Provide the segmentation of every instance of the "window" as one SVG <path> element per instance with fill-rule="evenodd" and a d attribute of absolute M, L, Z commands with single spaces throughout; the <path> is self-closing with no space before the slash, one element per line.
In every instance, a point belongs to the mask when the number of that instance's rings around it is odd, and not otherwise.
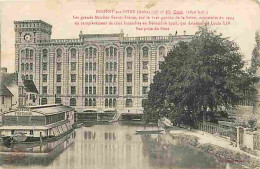
<path fill-rule="evenodd" d="M 90 62 L 89 65 L 89 70 L 92 70 L 92 62 Z"/>
<path fill-rule="evenodd" d="M 114 56 L 117 56 L 117 48 L 114 48 Z"/>
<path fill-rule="evenodd" d="M 112 83 L 113 77 L 110 73 L 109 78 L 109 82 Z"/>
<path fill-rule="evenodd" d="M 26 69 L 28 72 L 29 68 L 29 63 L 26 63 Z"/>
<path fill-rule="evenodd" d="M 110 47 L 110 57 L 114 56 L 113 55 L 113 47 Z"/>
<path fill-rule="evenodd" d="M 24 58 L 25 54 L 24 50 L 22 50 L 21 53 L 21 57 Z"/>
<path fill-rule="evenodd" d="M 42 66 L 43 68 L 41 69 L 46 70 L 47 70 L 47 63 L 46 62 L 42 64 Z"/>
<path fill-rule="evenodd" d="M 112 107 L 112 99 L 109 99 L 109 107 Z"/>
<path fill-rule="evenodd" d="M 4 104 L 4 101 L 5 97 L 2 97 L 2 104 Z"/>
<path fill-rule="evenodd" d="M 113 99 L 113 107 L 116 107 L 116 99 Z"/>
<path fill-rule="evenodd" d="M 89 106 L 93 106 L 92 101 L 92 99 L 89 99 Z"/>
<path fill-rule="evenodd" d="M 95 84 L 96 80 L 96 75 L 93 75 L 93 81 Z"/>
<path fill-rule="evenodd" d="M 93 87 L 93 94 L 96 94 L 96 87 Z"/>
<path fill-rule="evenodd" d="M 57 86 L 56 89 L 56 94 L 61 94 L 61 86 Z"/>
<path fill-rule="evenodd" d="M 90 105 L 88 104 L 88 100 L 89 99 L 85 98 L 85 106 L 86 106 Z"/>
<path fill-rule="evenodd" d="M 47 104 L 47 98 L 42 98 L 41 101 L 41 105 L 43 105 Z"/>
<path fill-rule="evenodd" d="M 47 59 L 48 51 L 49 50 L 45 49 L 42 51 L 43 55 L 43 59 Z"/>
<path fill-rule="evenodd" d="M 132 62 L 127 62 L 127 69 L 132 69 Z"/>
<path fill-rule="evenodd" d="M 33 59 L 34 51 L 32 50 L 30 50 L 30 59 Z"/>
<path fill-rule="evenodd" d="M 88 75 L 86 73 L 85 78 L 85 83 L 89 82 L 88 81 Z"/>
<path fill-rule="evenodd" d="M 88 55 L 88 48 L 86 48 L 85 51 L 85 56 L 87 59 Z"/>
<path fill-rule="evenodd" d="M 97 55 L 97 50 L 98 49 L 94 48 L 93 53 L 94 59 Z"/>
<path fill-rule="evenodd" d="M 92 80 L 92 75 L 89 75 L 89 81 L 91 84 Z"/>
<path fill-rule="evenodd" d="M 76 106 L 76 99 L 75 98 L 71 98 L 70 101 L 70 106 Z"/>
<path fill-rule="evenodd" d="M 30 69 L 32 72 L 33 68 L 33 63 L 30 63 Z"/>
<path fill-rule="evenodd" d="M 76 49 L 72 48 L 74 49 L 71 49 L 71 56 L 72 58 L 76 58 Z"/>
<path fill-rule="evenodd" d="M 118 70 L 117 69 L 117 64 L 118 63 L 114 62 L 114 71 Z"/>
<path fill-rule="evenodd" d="M 148 92 L 148 86 L 143 86 L 142 89 L 142 94 L 147 94 Z"/>
<path fill-rule="evenodd" d="M 105 99 L 105 107 L 108 107 L 108 99 Z"/>
<path fill-rule="evenodd" d="M 105 94 L 108 94 L 108 87 L 106 87 L 105 90 Z"/>
<path fill-rule="evenodd" d="M 118 81 L 117 80 L 117 75 L 114 75 L 114 82 Z"/>
<path fill-rule="evenodd" d="M 91 59 L 92 57 L 92 53 L 93 49 L 92 51 L 93 48 L 91 47 L 89 48 L 90 52 L 89 55 Z"/>
<path fill-rule="evenodd" d="M 55 101 L 56 104 L 61 104 L 61 98 L 56 98 Z"/>
<path fill-rule="evenodd" d="M 30 135 L 33 135 L 33 130 L 30 130 Z"/>
<path fill-rule="evenodd" d="M 35 99 L 34 95 L 35 96 L 34 94 L 30 94 L 29 100 L 30 99 L 31 101 L 34 97 Z"/>
<path fill-rule="evenodd" d="M 94 97 L 93 102 L 93 106 L 96 106 L 96 99 Z"/>
<path fill-rule="evenodd" d="M 61 74 L 57 74 L 56 77 L 56 82 L 61 82 Z"/>
<path fill-rule="evenodd" d="M 24 63 L 22 63 L 21 66 L 21 70 L 24 71 Z"/>
<path fill-rule="evenodd" d="M 29 58 L 29 49 L 26 49 L 26 58 Z"/>
<path fill-rule="evenodd" d="M 110 71 L 114 70 L 113 69 L 113 62 L 110 62 Z"/>
<path fill-rule="evenodd" d="M 85 65 L 85 70 L 88 70 L 88 62 L 86 62 Z"/>
<path fill-rule="evenodd" d="M 11 130 L 11 135 L 14 135 L 15 134 L 15 130 Z"/>
<path fill-rule="evenodd" d="M 113 89 L 113 94 L 116 94 L 117 88 L 115 86 Z"/>
<path fill-rule="evenodd" d="M 109 87 L 109 94 L 113 94 L 113 92 L 112 87 Z"/>
<path fill-rule="evenodd" d="M 71 62 L 71 71 L 75 71 L 76 69 L 76 62 Z"/>
<path fill-rule="evenodd" d="M 61 57 L 62 53 L 62 50 L 61 49 L 57 49 L 57 56 L 58 58 Z"/>
<path fill-rule="evenodd" d="M 143 57 L 148 57 L 148 51 L 149 51 L 148 47 L 143 47 Z"/>
<path fill-rule="evenodd" d="M 76 94 L 76 87 L 75 86 L 71 86 L 71 94 L 74 95 Z"/>
<path fill-rule="evenodd" d="M 148 61 L 143 61 L 143 69 L 148 69 Z"/>
<path fill-rule="evenodd" d="M 132 74 L 127 74 L 127 82 L 132 82 Z"/>
<path fill-rule="evenodd" d="M 107 48 L 105 49 L 106 57 L 110 56 L 109 55 L 109 49 Z"/>
<path fill-rule="evenodd" d="M 110 63 L 106 62 L 106 69 L 108 72 L 109 68 L 109 64 Z"/>
<path fill-rule="evenodd" d="M 143 82 L 148 82 L 148 74 L 143 74 Z"/>
<path fill-rule="evenodd" d="M 132 99 L 126 99 L 126 107 L 132 107 Z"/>
<path fill-rule="evenodd" d="M 42 86 L 42 94 L 47 94 L 47 86 Z"/>
<path fill-rule="evenodd" d="M 33 75 L 30 75 L 30 80 L 33 80 Z"/>
<path fill-rule="evenodd" d="M 89 87 L 89 94 L 92 94 L 92 87 Z"/>
<path fill-rule="evenodd" d="M 28 75 L 25 75 L 25 79 L 28 80 L 29 79 Z"/>
<path fill-rule="evenodd" d="M 71 74 L 71 82 L 76 82 L 76 74 Z"/>
<path fill-rule="evenodd" d="M 62 63 L 60 62 L 58 62 L 57 65 L 57 71 L 60 71 L 61 69 L 61 67 Z"/>
<path fill-rule="evenodd" d="M 130 47 L 128 47 L 127 50 L 127 57 L 131 57 L 132 55 L 132 50 L 134 50 Z"/>
<path fill-rule="evenodd" d="M 96 71 L 96 62 L 94 62 L 93 65 L 93 71 Z"/>
<path fill-rule="evenodd" d="M 47 82 L 47 77 L 48 75 L 47 74 L 43 74 L 42 77 L 43 81 L 42 79 L 42 82 Z"/>
<path fill-rule="evenodd" d="M 127 86 L 127 94 L 132 94 L 132 86 Z"/>
<path fill-rule="evenodd" d="M 85 95 L 89 94 L 88 93 L 88 87 L 85 87 Z"/>

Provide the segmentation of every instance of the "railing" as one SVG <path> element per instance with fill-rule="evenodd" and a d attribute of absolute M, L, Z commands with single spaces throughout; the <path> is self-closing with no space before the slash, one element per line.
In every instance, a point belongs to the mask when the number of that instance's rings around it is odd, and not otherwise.
<path fill-rule="evenodd" d="M 151 40 L 149 41 L 160 40 L 164 40 L 179 39 L 188 39 L 194 37 L 191 35 L 179 35 L 177 36 L 152 36 L 136 37 L 125 37 L 124 36 L 123 41 L 147 41 Z"/>
<path fill-rule="evenodd" d="M 206 122 L 202 123 L 199 123 L 199 130 L 200 130 L 213 134 L 217 134 L 228 137 L 231 137 L 232 129 L 231 127 L 224 126 L 217 124 L 210 123 Z"/>

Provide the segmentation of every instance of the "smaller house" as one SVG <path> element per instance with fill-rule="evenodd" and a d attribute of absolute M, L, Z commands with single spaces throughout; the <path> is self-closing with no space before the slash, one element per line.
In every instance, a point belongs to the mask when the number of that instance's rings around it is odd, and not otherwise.
<path fill-rule="evenodd" d="M 39 98 L 38 91 L 33 81 L 31 80 L 23 80 L 23 82 L 26 98 L 26 106 L 34 106 L 39 105 L 38 102 Z"/>
<path fill-rule="evenodd" d="M 9 111 L 12 107 L 12 99 L 13 95 L 10 91 L 4 84 L 0 82 L 0 106 L 1 104 L 0 108 L 0 112 L 2 112 Z"/>

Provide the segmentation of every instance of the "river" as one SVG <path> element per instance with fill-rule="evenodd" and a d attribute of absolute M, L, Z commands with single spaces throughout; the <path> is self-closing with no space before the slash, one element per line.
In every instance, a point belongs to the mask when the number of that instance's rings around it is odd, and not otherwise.
<path fill-rule="evenodd" d="M 14 168 L 37 169 L 121 169 L 173 169 L 178 168 L 191 169 L 204 168 L 202 169 L 229 168 L 237 168 L 238 166 L 232 167 L 233 164 L 225 164 L 221 162 L 213 155 L 202 152 L 191 146 L 183 146 L 179 140 L 175 140 L 170 137 L 168 133 L 163 134 L 141 135 L 136 135 L 135 130 L 143 126 L 125 125 L 118 125 L 97 125 L 89 127 L 83 127 L 79 128 L 59 141 L 51 142 L 45 145 L 18 145 L 11 147 L 0 146 L 0 168 Z"/>

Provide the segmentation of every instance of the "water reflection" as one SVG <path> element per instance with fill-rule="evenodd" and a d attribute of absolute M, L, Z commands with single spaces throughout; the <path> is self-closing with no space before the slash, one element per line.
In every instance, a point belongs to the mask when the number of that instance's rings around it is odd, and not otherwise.
<path fill-rule="evenodd" d="M 47 169 L 51 168 L 60 169 L 70 169 L 74 168 L 81 169 L 148 169 L 193 168 L 225 168 L 226 164 L 219 164 L 214 156 L 210 156 L 207 154 L 199 151 L 193 147 L 184 146 L 180 144 L 180 140 L 173 139 L 166 134 L 156 135 L 135 135 L 136 126 L 106 125 L 105 126 L 97 125 L 98 126 L 86 127 L 82 127 L 78 129 L 67 139 L 62 140 L 57 143 L 40 147 L 22 148 L 23 154 L 16 153 L 16 159 L 9 159 L 1 155 L 1 167 L 8 168 L 15 166 L 22 166 L 27 169 L 32 168 Z M 1 148 L 2 153 L 7 152 L 5 148 Z M 13 157 L 11 153 L 9 156 Z"/>

